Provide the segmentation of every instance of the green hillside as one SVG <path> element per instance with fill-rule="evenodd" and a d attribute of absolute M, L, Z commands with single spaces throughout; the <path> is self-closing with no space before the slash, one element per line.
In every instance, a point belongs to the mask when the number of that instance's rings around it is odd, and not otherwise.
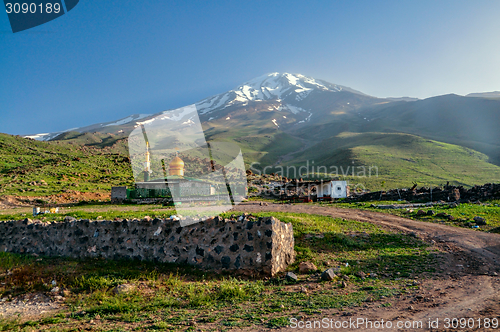
<path fill-rule="evenodd" d="M 267 103 L 263 102 L 249 105 L 245 109 L 229 112 L 219 117 L 219 119 L 202 123 L 205 136 L 207 141 L 226 141 L 235 142 L 240 145 L 245 161 L 247 168 L 253 161 L 261 162 L 264 164 L 274 164 L 281 156 L 298 150 L 302 145 L 299 139 L 289 134 L 282 128 L 287 128 L 305 116 L 301 114 L 284 113 L 275 109 L 273 103 Z M 273 119 L 278 119 L 280 126 L 279 128 L 273 123 Z M 229 119 L 225 118 L 227 114 Z"/>
<path fill-rule="evenodd" d="M 350 131 L 363 132 L 404 132 L 436 140 L 468 147 L 486 154 L 490 157 L 490 162 L 500 166 L 500 132 L 498 128 L 500 121 L 500 100 L 470 97 L 464 97 L 456 95 L 444 95 L 413 102 L 403 102 L 384 104 L 368 109 L 360 110 L 360 114 L 369 120 L 358 125 L 356 129 Z"/>
<path fill-rule="evenodd" d="M 0 134 L 0 194 L 14 194 L 26 196 L 43 196 L 65 192 L 71 190 L 86 192 L 109 192 L 111 186 L 128 184 L 132 183 L 132 174 L 128 156 L 123 153 L 123 143 L 101 148 L 68 143 L 63 141 L 41 142 L 10 135 Z"/>
<path fill-rule="evenodd" d="M 301 177 L 297 172 L 302 166 L 302 173 L 313 171 L 314 164 L 314 177 L 336 177 L 349 180 L 352 185 L 361 184 L 365 188 L 372 190 L 407 187 L 416 182 L 421 185 L 441 185 L 447 183 L 469 186 L 491 182 L 500 182 L 500 167 L 488 162 L 488 156 L 472 149 L 403 133 L 353 133 L 345 132 L 321 141 L 305 140 L 280 130 L 264 118 L 260 127 L 235 125 L 231 129 L 213 124 L 207 131 L 211 140 L 224 141 L 236 141 L 242 149 L 247 167 L 253 162 L 260 162 L 260 169 L 266 166 L 273 166 L 268 172 L 279 172 L 279 166 L 283 167 L 283 175 L 290 177 Z M 133 179 L 127 151 L 127 140 L 119 137 L 106 137 L 94 134 L 79 135 L 71 132 L 63 141 L 41 142 L 0 133 L 0 194 L 28 196 L 46 196 L 72 191 L 109 193 L 111 187 L 117 185 L 133 185 Z M 295 172 L 286 172 L 287 167 L 296 168 Z"/>
<path fill-rule="evenodd" d="M 377 105 L 375 111 L 347 112 L 332 112 L 324 115 L 325 123 L 317 123 L 302 127 L 292 126 L 282 126 L 278 128 L 270 121 L 274 118 L 282 117 L 283 113 L 267 109 L 268 104 L 261 107 L 256 107 L 249 112 L 244 111 L 228 113 L 230 120 L 222 119 L 203 124 L 208 140 L 234 140 L 242 147 L 247 167 L 253 162 L 260 162 L 254 169 L 262 170 L 268 165 L 267 173 L 279 173 L 283 166 L 283 175 L 290 177 L 300 177 L 297 172 L 300 166 L 305 174 L 305 166 L 315 164 L 315 174 L 318 166 L 325 166 L 327 172 L 363 185 L 370 190 L 377 190 L 382 188 L 409 187 L 414 182 L 424 185 L 441 185 L 447 183 L 469 186 L 500 181 L 500 167 L 493 164 L 494 158 L 485 152 L 488 147 L 483 136 L 482 142 L 472 140 L 479 137 L 479 126 L 488 118 L 492 118 L 495 113 L 491 105 L 483 112 L 488 116 L 471 116 L 482 120 L 474 122 L 475 134 L 467 133 L 464 124 L 466 120 L 466 110 L 476 105 L 484 106 L 481 101 L 458 107 L 460 118 L 446 123 L 446 116 L 453 118 L 449 112 L 439 117 L 432 116 L 424 107 L 432 107 L 436 111 L 437 99 L 418 104 L 403 102 Z M 364 174 L 360 166 L 365 166 L 366 177 L 352 176 L 353 165 L 355 173 Z M 463 131 L 463 142 L 452 134 L 457 131 Z M 393 112 L 403 107 L 408 111 L 390 116 Z M 364 132 L 371 128 L 381 128 L 383 132 Z M 497 149 L 496 143 L 490 142 L 491 151 Z M 448 105 L 448 99 L 457 99 L 453 96 L 445 98 L 444 104 Z M 295 167 L 295 172 L 285 170 L 290 166 Z M 418 134 L 400 133 L 400 131 L 412 131 Z M 422 115 L 417 112 L 423 112 L 427 117 L 428 123 Z M 368 176 L 372 165 L 372 177 Z M 440 125 L 447 129 L 438 130 Z M 287 120 L 294 115 L 287 115 Z M 319 172 L 326 172 L 323 167 Z"/>
<path fill-rule="evenodd" d="M 88 147 L 99 148 L 99 149 L 108 148 L 112 148 L 113 152 L 128 155 L 128 131 L 126 134 L 125 132 L 118 134 L 108 133 L 92 132 L 80 133 L 75 131 L 71 131 L 60 134 L 51 141 L 60 141 L 66 143 L 71 143 L 77 145 L 84 145 Z"/>
<path fill-rule="evenodd" d="M 337 166 L 339 177 L 348 179 L 353 183 L 361 183 L 371 189 L 406 187 L 411 186 L 413 181 L 423 185 L 441 185 L 446 183 L 469 186 L 491 182 L 500 182 L 500 167 L 488 162 L 488 157 L 484 154 L 468 148 L 427 139 L 415 135 L 396 133 L 343 133 L 315 145 L 294 157 L 290 165 L 298 166 L 314 163 L 315 167 L 320 166 L 326 166 L 329 172 L 337 170 L 330 166 Z M 364 168 L 366 177 L 362 177 Z M 352 176 L 353 166 L 355 177 Z M 371 176 L 368 175 L 371 166 Z M 378 178 L 375 174 L 378 169 Z"/>

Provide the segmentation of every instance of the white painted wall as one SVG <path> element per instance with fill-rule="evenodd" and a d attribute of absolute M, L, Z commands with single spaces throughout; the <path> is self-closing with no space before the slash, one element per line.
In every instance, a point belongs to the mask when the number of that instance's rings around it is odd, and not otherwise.
<path fill-rule="evenodd" d="M 317 187 L 318 197 L 321 197 L 330 196 L 333 198 L 343 198 L 347 197 L 347 182 L 345 181 L 331 181 L 318 185 Z"/>

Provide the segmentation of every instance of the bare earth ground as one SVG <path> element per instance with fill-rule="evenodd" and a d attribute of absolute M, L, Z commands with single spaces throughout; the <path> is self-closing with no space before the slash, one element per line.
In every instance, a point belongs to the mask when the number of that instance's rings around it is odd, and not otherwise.
<path fill-rule="evenodd" d="M 237 210 L 247 212 L 287 212 L 316 214 L 371 223 L 390 230 L 410 233 L 431 244 L 441 251 L 439 258 L 443 271 L 438 273 L 433 279 L 421 280 L 420 295 L 396 298 L 390 307 L 381 307 L 378 303 L 361 308 L 353 308 L 347 312 L 334 310 L 315 319 L 319 320 L 326 317 L 336 320 L 345 320 L 361 318 L 377 321 L 422 321 L 425 329 L 429 320 L 439 319 L 439 328 L 432 331 L 454 331 L 458 329 L 444 329 L 444 318 L 475 318 L 477 323 L 477 318 L 496 318 L 500 320 L 500 253 L 500 235 L 432 223 L 416 221 L 377 212 L 306 205 L 278 204 L 261 205 L 257 202 L 249 202 L 238 205 Z M 283 328 L 278 331 L 296 331 L 301 329 L 295 328 Z M 409 328 L 400 331 L 413 331 L 417 329 Z M 480 330 L 466 328 L 461 331 Z M 349 331 L 348 328 L 335 330 Z M 380 331 L 384 329 L 373 329 L 373 331 Z M 364 331 L 371 331 L 365 327 Z M 321 329 L 326 331 L 331 329 Z"/>
<path fill-rule="evenodd" d="M 77 203 L 81 201 L 99 201 L 97 200 L 105 201 L 110 199 L 110 193 L 99 193 L 87 192 L 71 191 L 69 192 L 47 196 L 20 196 L 6 195 L 0 196 L 0 210 L 23 208 L 28 208 L 28 210 L 32 208 L 37 199 L 42 199 L 42 200 L 58 204 L 66 204 Z"/>
<path fill-rule="evenodd" d="M 492 331 L 492 329 L 444 329 L 445 318 L 490 318 L 500 319 L 500 248 L 500 235 L 431 223 L 416 221 L 377 212 L 307 205 L 271 204 L 262 207 L 259 202 L 247 202 L 238 206 L 235 210 L 245 212 L 290 212 L 316 214 L 371 223 L 389 230 L 410 233 L 429 243 L 440 251 L 439 257 L 442 270 L 430 278 L 422 278 L 419 292 L 410 296 L 405 295 L 391 300 L 392 306 L 383 308 L 378 302 L 368 303 L 363 307 L 351 308 L 344 311 L 332 309 L 308 320 L 319 320 L 325 317 L 335 320 L 345 321 L 363 318 L 372 321 L 422 321 L 425 329 L 429 320 L 439 319 L 439 328 L 431 331 L 459 331 L 482 330 Z M 0 318 L 19 314 L 24 318 L 33 318 L 63 309 L 55 299 L 48 298 L 41 294 L 31 294 L 10 302 L 0 304 Z M 418 331 L 414 328 L 401 329 L 392 328 L 388 330 L 399 331 Z M 294 328 L 282 328 L 277 331 L 296 331 L 302 329 Z M 359 328 L 364 331 L 382 331 L 386 329 L 373 329 Z M 268 329 L 251 328 L 246 331 L 259 331 Z M 355 330 L 350 328 L 332 329 L 339 331 Z M 11 202 L 13 208 L 16 202 Z M 331 329 L 321 329 L 327 331 Z"/>
<path fill-rule="evenodd" d="M 5 317 L 13 317 L 20 316 L 24 318 L 32 318 L 39 317 L 52 312 L 59 310 L 61 306 L 58 301 L 43 294 L 39 293 L 27 294 L 17 298 L 12 301 L 0 303 L 0 318 Z"/>

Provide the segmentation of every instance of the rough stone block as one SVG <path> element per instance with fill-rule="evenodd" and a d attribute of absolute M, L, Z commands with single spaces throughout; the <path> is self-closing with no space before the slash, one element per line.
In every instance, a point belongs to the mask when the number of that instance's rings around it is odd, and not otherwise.
<path fill-rule="evenodd" d="M 291 224 L 286 224 L 273 217 L 260 218 L 254 221 L 248 220 L 247 216 L 240 216 L 238 220 L 226 220 L 218 217 L 184 227 L 176 220 L 164 219 L 153 219 L 113 221 L 68 220 L 50 223 L 16 221 L 0 222 L 0 250 L 4 251 L 52 256 L 63 256 L 76 258 L 101 257 L 108 259 L 133 259 L 194 265 L 203 269 L 248 271 L 272 276 L 288 267 L 295 259 L 293 231 Z"/>

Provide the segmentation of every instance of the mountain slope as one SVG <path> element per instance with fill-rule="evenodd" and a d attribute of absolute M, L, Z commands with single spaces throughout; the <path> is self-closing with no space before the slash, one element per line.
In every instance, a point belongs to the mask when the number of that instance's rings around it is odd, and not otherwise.
<path fill-rule="evenodd" d="M 476 93 L 472 93 L 465 95 L 468 97 L 473 97 L 490 98 L 500 98 L 500 91 L 493 91 L 491 92 Z"/>
<path fill-rule="evenodd" d="M 345 119 L 353 116 L 352 112 L 362 107 L 368 107 L 385 101 L 349 88 L 297 74 L 281 73 L 272 73 L 249 81 L 225 93 L 205 99 L 195 104 L 199 114 L 207 140 L 233 140 L 241 144 L 247 166 L 256 160 L 271 164 L 277 161 L 283 154 L 287 154 L 301 148 L 304 144 L 303 139 L 296 137 L 295 132 L 302 128 L 327 121 L 339 121 L 345 124 L 350 121 Z M 135 115 L 113 122 L 92 125 L 67 132 L 49 134 L 43 137 L 93 146 L 101 147 L 125 137 L 142 122 L 153 121 L 156 116 L 161 116 L 168 110 L 152 115 Z"/>
<path fill-rule="evenodd" d="M 369 120 L 356 129 L 361 132 L 378 131 L 405 132 L 453 144 L 457 144 L 477 150 L 484 153 L 490 157 L 490 162 L 500 165 L 500 132 L 498 128 L 500 124 L 500 100 L 474 97 L 464 97 L 456 95 L 444 95 L 413 102 L 401 102 L 362 109 L 359 114 Z"/>
<path fill-rule="evenodd" d="M 500 167 L 487 162 L 488 157 L 480 152 L 459 146 L 422 138 L 414 135 L 397 133 L 343 133 L 316 145 L 295 156 L 293 164 L 297 167 L 314 163 L 316 172 L 318 166 L 326 166 L 329 172 L 336 172 L 338 176 L 346 175 L 354 183 L 361 183 L 370 188 L 377 188 L 384 181 L 387 188 L 406 187 L 411 186 L 412 182 L 423 184 L 443 185 L 448 181 L 452 184 L 470 186 L 480 183 L 495 182 L 500 182 Z"/>
<path fill-rule="evenodd" d="M 73 128 L 57 132 L 47 133 L 42 133 L 24 136 L 24 137 L 42 141 L 57 140 L 61 140 L 68 139 L 65 134 L 72 132 L 75 133 L 89 133 L 93 132 L 98 133 L 112 133 L 119 134 L 125 132 L 130 133 L 139 120 L 143 121 L 148 119 L 153 116 L 150 114 L 135 114 L 118 120 L 109 122 L 95 124 L 83 127 Z"/>
<path fill-rule="evenodd" d="M 349 112 L 360 107 L 372 105 L 383 102 L 383 99 L 372 97 L 350 88 L 297 74 L 281 73 L 271 73 L 251 80 L 227 92 L 204 99 L 195 104 L 202 121 L 207 123 L 219 119 L 225 119 L 234 112 L 239 113 L 260 104 L 264 105 L 269 110 L 283 113 L 279 118 L 275 117 L 276 127 L 282 122 L 282 116 L 289 118 L 285 123 L 303 126 L 316 122 L 320 122 L 333 113 Z M 132 115 L 113 122 L 101 123 L 79 128 L 74 128 L 60 132 L 40 134 L 25 136 L 39 140 L 65 139 L 61 134 L 69 132 L 94 133 L 129 134 L 139 123 L 149 121 L 155 117 L 163 114 L 168 111 L 163 111 L 152 115 L 144 114 Z M 254 107 L 253 112 L 264 108 Z"/>
<path fill-rule="evenodd" d="M 203 100 L 195 104 L 198 110 L 207 141 L 233 141 L 239 144 L 243 152 L 246 166 L 258 161 L 261 167 L 277 165 L 286 166 L 299 166 L 309 160 L 329 166 L 350 165 L 361 162 L 371 165 L 370 160 L 374 158 L 385 170 L 381 173 L 391 184 L 412 179 L 426 181 L 448 181 L 466 184 L 489 182 L 497 179 L 497 169 L 491 163 L 500 165 L 500 131 L 496 130 L 500 122 L 500 99 L 491 98 L 492 94 L 465 97 L 454 95 L 446 95 L 419 100 L 412 98 L 376 98 L 349 88 L 298 74 L 281 73 L 271 73 L 246 82 L 232 90 Z M 142 122 L 152 121 L 167 111 L 151 115 L 134 115 L 117 121 L 80 128 L 70 132 L 58 133 L 55 139 L 98 148 L 113 146 L 126 150 L 125 137 Z M 390 159 L 395 155 L 402 155 L 398 160 Z M 436 142 L 431 150 L 428 141 Z M 448 148 L 440 151 L 438 144 Z M 400 160 L 414 160 L 408 164 Z"/>

